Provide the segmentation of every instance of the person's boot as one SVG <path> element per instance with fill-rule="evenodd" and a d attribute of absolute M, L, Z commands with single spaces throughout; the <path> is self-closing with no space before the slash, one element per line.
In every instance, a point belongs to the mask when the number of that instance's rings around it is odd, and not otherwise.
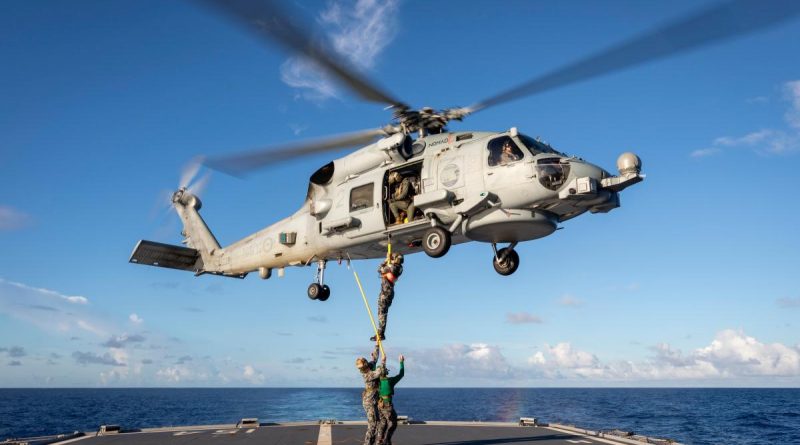
<path fill-rule="evenodd" d="M 377 341 L 377 337 L 376 336 L 372 336 L 370 339 L 370 341 Z M 385 338 L 384 334 L 380 334 L 380 337 L 381 341 L 385 340 Z"/>

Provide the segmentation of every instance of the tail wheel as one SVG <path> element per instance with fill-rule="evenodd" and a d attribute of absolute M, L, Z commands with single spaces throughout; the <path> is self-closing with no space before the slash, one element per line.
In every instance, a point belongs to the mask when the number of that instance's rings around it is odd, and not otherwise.
<path fill-rule="evenodd" d="M 317 299 L 320 301 L 327 301 L 330 296 L 330 289 L 328 285 L 323 285 L 321 289 L 321 292 Z"/>
<path fill-rule="evenodd" d="M 310 299 L 315 300 L 320 299 L 323 294 L 323 286 L 317 283 L 313 283 L 309 285 L 307 290 L 307 294 Z M 324 298 L 327 299 L 327 296 Z"/>
<path fill-rule="evenodd" d="M 422 242 L 422 246 L 427 255 L 434 258 L 438 258 L 444 256 L 448 251 L 451 245 L 451 236 L 449 232 L 442 228 L 438 227 L 432 227 L 425 232 Z"/>
<path fill-rule="evenodd" d="M 502 248 L 497 253 L 497 254 L 493 259 L 493 264 L 495 271 L 501 275 L 506 276 L 513 274 L 518 268 L 520 259 L 518 254 L 515 250 L 507 248 Z M 499 262 L 498 258 L 504 258 Z"/>

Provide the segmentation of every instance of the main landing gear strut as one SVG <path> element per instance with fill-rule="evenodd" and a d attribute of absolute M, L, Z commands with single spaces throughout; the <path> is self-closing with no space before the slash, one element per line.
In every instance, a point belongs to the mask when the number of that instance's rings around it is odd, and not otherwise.
<path fill-rule="evenodd" d="M 509 246 L 498 250 L 496 243 L 492 243 L 492 247 L 494 252 L 493 264 L 495 271 L 501 275 L 506 276 L 513 274 L 518 268 L 520 259 L 518 254 L 514 249 L 518 242 L 512 242 Z"/>
<path fill-rule="evenodd" d="M 310 284 L 307 291 L 308 297 L 313 300 L 326 301 L 330 295 L 330 289 L 328 285 L 323 284 L 324 278 L 324 273 L 326 266 L 327 260 L 319 260 L 317 263 L 317 271 L 314 283 Z"/>

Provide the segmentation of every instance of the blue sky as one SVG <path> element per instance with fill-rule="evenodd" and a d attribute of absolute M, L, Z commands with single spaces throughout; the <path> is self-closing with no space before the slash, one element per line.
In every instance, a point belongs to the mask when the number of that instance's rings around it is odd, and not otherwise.
<path fill-rule="evenodd" d="M 182 167 L 197 154 L 220 154 L 384 125 L 390 117 L 379 105 L 364 103 L 276 47 L 267 46 L 218 15 L 189 2 L 83 2 L 79 5 L 54 2 L 4 2 L 0 27 L 0 250 L 0 387 L 107 386 L 359 386 L 353 359 L 370 351 L 371 326 L 352 275 L 344 265 L 329 267 L 325 277 L 334 294 L 325 304 L 305 297 L 313 269 L 288 269 L 285 278 L 232 280 L 127 264 L 130 252 L 139 238 L 174 243 L 180 241 L 178 218 L 161 204 L 165 193 L 176 188 Z M 456 246 L 442 260 L 410 255 L 390 315 L 386 347 L 392 359 L 403 352 L 408 358 L 407 386 L 800 386 L 800 292 L 796 272 L 800 259 L 795 188 L 800 159 L 800 24 L 796 20 L 773 29 L 488 109 L 450 127 L 455 130 L 503 130 L 513 126 L 613 171 L 617 155 L 630 149 L 642 157 L 647 181 L 622 193 L 622 207 L 608 214 L 581 216 L 548 238 L 520 245 L 521 267 L 512 277 L 500 277 L 490 267 L 491 247 L 476 243 Z M 292 5 L 347 54 L 358 54 L 355 64 L 376 82 L 413 106 L 465 106 L 696 9 L 699 2 L 357 2 L 343 0 Z M 336 154 L 299 159 L 239 180 L 214 172 L 203 195 L 205 220 L 224 245 L 295 212 L 304 199 L 308 176 Z M 356 263 L 373 308 L 377 294 L 376 260 Z"/>

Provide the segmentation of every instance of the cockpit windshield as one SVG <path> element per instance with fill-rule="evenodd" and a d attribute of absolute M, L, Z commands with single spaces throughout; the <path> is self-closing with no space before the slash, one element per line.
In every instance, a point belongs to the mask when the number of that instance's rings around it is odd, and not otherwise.
<path fill-rule="evenodd" d="M 522 134 L 519 134 L 519 138 L 528 149 L 533 155 L 537 155 L 543 153 L 548 153 L 553 154 L 564 155 L 563 154 L 554 149 L 546 143 Z"/>

